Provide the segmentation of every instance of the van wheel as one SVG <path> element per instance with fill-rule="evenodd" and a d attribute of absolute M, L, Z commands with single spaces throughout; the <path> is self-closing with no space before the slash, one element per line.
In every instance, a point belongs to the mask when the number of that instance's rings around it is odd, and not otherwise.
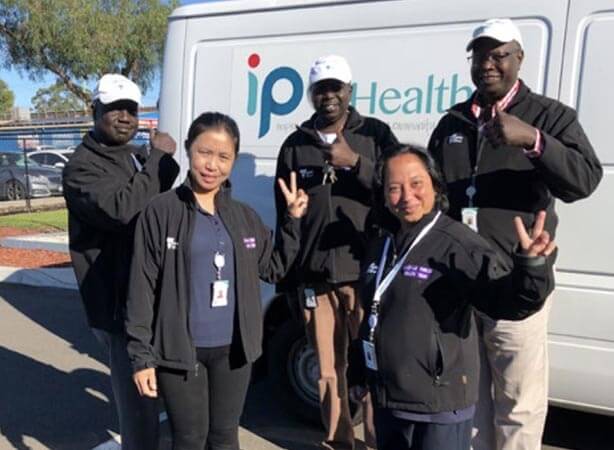
<path fill-rule="evenodd" d="M 268 372 L 271 377 L 272 387 L 277 398 L 281 400 L 287 410 L 307 422 L 317 425 L 322 426 L 320 412 L 318 387 L 319 369 L 316 353 L 307 340 L 302 323 L 292 320 L 288 320 L 279 327 L 269 342 L 268 355 Z M 362 421 L 361 406 L 350 401 L 350 405 L 354 426 Z"/>
<path fill-rule="evenodd" d="M 5 197 L 9 200 L 18 200 L 25 199 L 26 195 L 25 188 L 22 183 L 17 180 L 12 179 L 8 181 L 5 185 Z"/>

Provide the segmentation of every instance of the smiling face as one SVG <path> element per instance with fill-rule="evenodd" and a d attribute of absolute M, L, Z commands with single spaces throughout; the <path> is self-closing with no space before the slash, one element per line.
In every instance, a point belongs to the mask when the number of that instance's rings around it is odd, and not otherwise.
<path fill-rule="evenodd" d="M 317 115 L 320 123 L 324 126 L 328 126 L 339 123 L 345 120 L 351 97 L 352 89 L 351 85 L 334 79 L 325 79 L 314 84 L 310 89 L 311 100 Z"/>
<path fill-rule="evenodd" d="M 389 159 L 386 163 L 386 167 L 384 189 L 387 208 L 403 223 L 416 223 L 433 210 L 435 204 L 436 196 L 432 180 L 424 164 L 419 157 L 413 154 L 400 154 Z"/>
<path fill-rule="evenodd" d="M 480 95 L 486 100 L 490 102 L 494 102 L 499 100 L 507 94 L 517 80 L 519 71 L 523 60 L 524 54 L 517 42 L 513 41 L 502 44 L 498 41 L 488 38 L 478 39 L 475 43 L 474 42 L 471 63 L 471 77 Z"/>
<path fill-rule="evenodd" d="M 138 104 L 129 100 L 121 100 L 106 105 L 99 102 L 94 103 L 94 132 L 98 141 L 103 144 L 109 146 L 119 146 L 128 143 L 135 135 L 138 130 Z"/>
<path fill-rule="evenodd" d="M 201 133 L 192 143 L 189 148 L 190 172 L 194 191 L 197 193 L 202 193 L 206 194 L 211 193 L 215 194 L 229 177 L 236 157 L 236 149 L 235 142 L 226 130 L 219 128 L 212 128 Z"/>

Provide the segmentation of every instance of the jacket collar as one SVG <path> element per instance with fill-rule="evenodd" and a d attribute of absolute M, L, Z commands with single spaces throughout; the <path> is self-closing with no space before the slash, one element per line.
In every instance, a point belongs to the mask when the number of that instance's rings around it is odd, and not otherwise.
<path fill-rule="evenodd" d="M 452 106 L 447 112 L 457 118 L 477 128 L 477 120 L 471 111 L 471 107 L 477 96 L 477 91 L 474 91 L 470 98 L 463 102 Z M 519 79 L 519 86 L 518 91 L 508 106 L 508 111 L 510 111 L 527 97 L 531 91 L 521 79 Z"/>
<path fill-rule="evenodd" d="M 391 237 L 397 254 L 402 254 L 411 244 L 416 237 L 435 217 L 439 210 L 434 208 L 432 211 L 425 215 L 417 222 L 413 224 L 406 224 L 406 226 L 401 226 L 399 219 L 394 216 L 388 211 L 389 218 L 387 220 L 393 219 L 395 223 L 392 228 L 385 228 L 386 234 Z M 388 222 L 389 227 L 394 222 Z"/>
<path fill-rule="evenodd" d="M 179 198 L 187 204 L 189 208 L 193 209 L 197 208 L 196 200 L 194 195 L 193 184 L 189 170 L 185 179 L 177 191 Z M 216 208 L 224 207 L 231 199 L 232 186 L 230 180 L 226 180 L 222 185 L 215 197 L 214 201 Z"/>
<path fill-rule="evenodd" d="M 116 159 L 134 152 L 137 147 L 129 143 L 118 146 L 105 146 L 96 141 L 91 131 L 84 135 L 83 140 L 83 145 L 100 156 L 110 159 Z"/>
<path fill-rule="evenodd" d="M 349 112 L 347 120 L 343 130 L 353 131 L 361 127 L 364 123 L 364 119 L 353 106 L 349 106 L 348 110 Z M 297 130 L 302 132 L 308 135 L 318 142 L 320 142 L 320 139 L 318 135 L 315 126 L 315 122 L 318 115 L 314 113 L 308 120 L 304 122 L 299 126 L 297 126 Z"/>

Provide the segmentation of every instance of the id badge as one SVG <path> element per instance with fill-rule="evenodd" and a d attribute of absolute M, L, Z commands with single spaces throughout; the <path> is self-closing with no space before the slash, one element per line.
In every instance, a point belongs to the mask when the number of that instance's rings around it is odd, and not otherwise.
<path fill-rule="evenodd" d="M 471 207 L 467 207 L 462 209 L 462 222 L 470 228 L 477 233 L 478 231 L 477 221 L 478 217 L 478 208 Z"/>
<path fill-rule="evenodd" d="M 308 308 L 312 309 L 317 307 L 317 301 L 314 289 L 308 288 L 307 287 L 304 291 L 305 303 L 305 307 Z"/>
<path fill-rule="evenodd" d="M 374 343 L 364 340 L 362 341 L 365 360 L 366 366 L 370 369 L 374 371 L 378 370 Z"/>
<path fill-rule="evenodd" d="M 228 305 L 228 298 L 229 280 L 217 280 L 212 283 L 212 288 L 211 307 L 223 307 Z"/>

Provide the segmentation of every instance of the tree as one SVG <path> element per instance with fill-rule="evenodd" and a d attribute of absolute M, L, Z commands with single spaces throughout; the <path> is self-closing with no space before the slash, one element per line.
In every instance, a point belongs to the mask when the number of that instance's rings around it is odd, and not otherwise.
<path fill-rule="evenodd" d="M 48 87 L 38 89 L 36 93 L 31 100 L 34 111 L 39 113 L 50 112 L 84 111 L 87 107 L 88 103 L 83 102 L 83 100 L 72 92 L 67 90 L 66 86 L 62 82 L 58 82 Z"/>
<path fill-rule="evenodd" d="M 145 91 L 150 87 L 156 70 L 160 65 L 168 15 L 178 1 L 144 0 L 0 0 L 0 56 L 8 67 L 14 67 L 30 76 L 34 80 L 40 80 L 50 72 L 71 92 L 85 102 L 89 103 L 89 93 L 84 86 L 108 72 L 122 73 L 135 81 Z"/>
<path fill-rule="evenodd" d="M 4 114 L 10 112 L 14 105 L 14 93 L 10 90 L 8 86 L 4 81 L 0 79 L 0 114 Z"/>

